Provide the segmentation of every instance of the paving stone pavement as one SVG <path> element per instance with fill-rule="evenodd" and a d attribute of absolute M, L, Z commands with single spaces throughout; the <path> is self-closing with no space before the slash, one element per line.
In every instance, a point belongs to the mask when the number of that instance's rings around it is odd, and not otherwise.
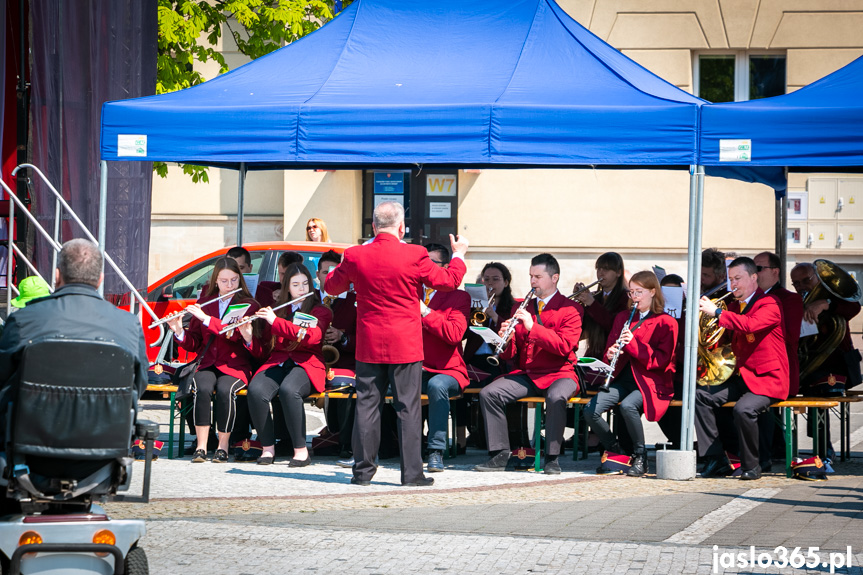
<path fill-rule="evenodd" d="M 151 504 L 107 504 L 113 518 L 136 517 L 147 520 L 148 535 L 141 542 L 149 557 L 152 572 L 172 574 L 393 573 L 664 573 L 830 573 L 829 560 L 845 560 L 850 546 L 853 564 L 833 571 L 863 575 L 863 433 L 856 430 L 852 461 L 836 464 L 836 473 L 827 482 L 805 483 L 774 472 L 755 482 L 715 479 L 682 482 L 595 475 L 596 454 L 585 461 L 562 460 L 563 475 L 550 477 L 530 472 L 479 474 L 469 469 L 486 457 L 476 450 L 447 462 L 447 471 L 436 475 L 434 488 L 400 488 L 397 460 L 384 461 L 370 488 L 349 485 L 350 472 L 334 466 L 334 458 L 315 457 L 312 466 L 295 470 L 283 462 L 264 469 L 253 464 L 190 464 L 188 459 L 155 461 Z M 818 565 L 811 568 L 737 565 L 737 553 L 750 557 L 750 546 L 755 546 L 754 555 L 779 559 L 782 545 L 789 555 L 798 546 L 801 559 L 816 545 Z M 698 523 L 705 517 L 717 523 Z"/>

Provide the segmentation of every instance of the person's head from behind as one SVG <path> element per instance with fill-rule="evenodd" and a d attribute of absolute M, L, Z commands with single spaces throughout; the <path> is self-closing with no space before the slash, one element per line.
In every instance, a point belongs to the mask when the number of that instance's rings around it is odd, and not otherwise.
<path fill-rule="evenodd" d="M 235 259 L 242 274 L 253 273 L 251 262 L 251 255 L 248 250 L 240 246 L 236 246 L 229 249 L 226 256 Z"/>
<path fill-rule="evenodd" d="M 297 252 L 293 251 L 284 251 L 279 257 L 277 264 L 280 283 L 282 281 L 286 270 L 291 264 L 302 263 L 303 261 L 303 256 Z"/>
<path fill-rule="evenodd" d="M 318 218 L 310 218 L 307 223 L 306 228 L 306 240 L 314 242 L 330 242 L 327 227 L 324 221 Z"/>
<path fill-rule="evenodd" d="M 100 286 L 104 278 L 103 271 L 103 258 L 99 247 L 94 243 L 88 240 L 79 238 L 67 241 L 63 245 L 58 255 L 57 269 L 55 273 L 55 283 L 58 288 L 68 284 L 84 284 L 96 288 Z"/>
<path fill-rule="evenodd" d="M 317 278 L 322 289 L 324 285 L 326 278 L 330 271 L 341 263 L 341 255 L 333 250 L 329 250 L 321 255 L 321 257 L 318 262 Z"/>
<path fill-rule="evenodd" d="M 401 240 L 405 234 L 405 214 L 403 206 L 397 202 L 383 202 L 375 208 L 373 216 L 373 228 L 376 235 L 382 233 L 388 233 L 394 235 Z"/>
<path fill-rule="evenodd" d="M 607 252 L 599 256 L 595 263 L 596 275 L 604 292 L 609 292 L 619 285 L 622 285 L 623 280 L 624 268 L 623 258 L 617 252 Z"/>
<path fill-rule="evenodd" d="M 560 272 L 560 267 L 555 257 L 547 253 L 543 253 L 532 258 L 529 272 L 531 289 L 532 287 L 535 291 L 536 298 L 544 299 L 553 293 L 557 288 Z"/>
<path fill-rule="evenodd" d="M 311 273 L 305 265 L 301 263 L 295 263 L 288 266 L 281 284 L 278 304 L 280 305 L 296 299 L 312 291 L 314 287 L 313 279 Z M 307 313 L 319 300 L 316 293 L 302 300 L 300 310 Z M 287 315 L 291 313 L 290 305 L 280 311 Z"/>
<path fill-rule="evenodd" d="M 684 282 L 683 278 L 676 274 L 669 274 L 664 276 L 660 282 L 660 286 L 665 287 L 665 286 L 674 287 L 682 287 Z"/>
<path fill-rule="evenodd" d="M 726 279 L 725 253 L 713 248 L 708 248 L 702 252 L 701 287 L 702 294 L 717 286 Z"/>
<path fill-rule="evenodd" d="M 224 296 L 233 291 L 238 289 L 242 290 L 237 294 L 241 298 L 250 298 L 252 297 L 248 290 L 237 261 L 233 258 L 225 256 L 216 260 L 205 295 L 208 298 L 219 296 Z"/>
<path fill-rule="evenodd" d="M 438 243 L 429 243 L 424 246 L 432 262 L 439 267 L 444 267 L 450 262 L 450 256 L 449 249 L 443 245 Z"/>

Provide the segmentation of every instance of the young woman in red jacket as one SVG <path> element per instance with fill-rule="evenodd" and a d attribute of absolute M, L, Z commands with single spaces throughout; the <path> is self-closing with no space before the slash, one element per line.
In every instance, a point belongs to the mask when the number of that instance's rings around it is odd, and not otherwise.
<path fill-rule="evenodd" d="M 643 476 L 647 471 L 647 459 L 641 415 L 642 411 L 649 421 L 658 421 L 664 414 L 673 396 L 674 357 L 678 326 L 676 320 L 664 312 L 664 300 L 658 280 L 652 272 L 642 271 L 633 275 L 629 283 L 629 294 L 635 308 L 631 323 L 626 330 L 624 326 L 630 316 L 631 310 L 624 310 L 617 315 L 607 341 L 606 361 L 610 362 L 615 354 L 619 353 L 609 393 L 601 391 L 592 398 L 584 412 L 587 420 L 607 451 L 621 453 L 618 441 L 601 414 L 620 404 L 620 412 L 633 443 L 634 456 L 627 476 Z"/>
<path fill-rule="evenodd" d="M 258 310 L 257 315 L 265 320 L 264 331 L 260 345 L 251 336 L 248 325 L 241 328 L 244 337 L 249 342 L 254 355 L 266 359 L 249 384 L 248 401 L 251 418 L 263 448 L 258 464 L 273 464 L 275 453 L 274 425 L 270 410 L 271 401 L 278 395 L 282 406 L 287 427 L 293 444 L 294 454 L 289 466 L 302 467 L 310 464 L 310 457 L 306 444 L 306 424 L 304 401 L 314 391 L 323 392 L 325 385 L 326 369 L 322 354 L 323 335 L 332 321 L 332 312 L 320 302 L 317 293 L 301 301 L 276 311 L 269 307 Z M 291 264 L 287 269 L 280 287 L 279 306 L 315 290 L 311 274 L 303 264 Z M 297 325 L 293 320 L 296 312 L 312 315 L 318 320 L 314 328 Z"/>
<path fill-rule="evenodd" d="M 199 298 L 199 302 L 210 300 L 241 288 L 239 292 L 202 306 L 196 303 L 186 308 L 192 317 L 188 329 L 184 329 L 181 316 L 167 322 L 183 349 L 200 354 L 206 346 L 206 351 L 195 376 L 192 388 L 193 410 L 197 442 L 197 448 L 193 455 L 192 463 L 200 463 L 207 460 L 207 444 L 211 419 L 211 396 L 216 392 L 216 424 L 218 435 L 218 447 L 211 461 L 220 463 L 227 462 L 230 435 L 236 422 L 237 410 L 236 394 L 248 384 L 252 371 L 251 356 L 240 335 L 234 331 L 219 335 L 219 331 L 224 327 L 221 319 L 231 304 L 250 304 L 244 315 L 254 315 L 260 307 L 249 293 L 237 263 L 233 258 L 220 258 L 216 263 L 208 285 Z M 250 328 L 250 338 L 255 339 L 255 335 Z"/>

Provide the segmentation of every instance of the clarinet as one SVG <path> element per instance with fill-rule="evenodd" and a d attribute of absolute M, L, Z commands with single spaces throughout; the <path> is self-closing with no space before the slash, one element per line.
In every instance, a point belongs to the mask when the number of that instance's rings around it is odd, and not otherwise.
<path fill-rule="evenodd" d="M 495 349 L 495 353 L 487 358 L 488 363 L 494 366 L 498 366 L 500 362 L 499 354 L 503 352 L 515 330 L 518 321 L 515 319 L 514 314 L 507 328 L 501 337 L 501 342 L 496 345 Z M 520 305 L 517 311 L 525 309 L 534 296 L 535 288 L 531 288 Z"/>
<path fill-rule="evenodd" d="M 622 348 L 621 345 L 623 332 L 628 329 L 632 321 L 637 308 L 637 307 L 634 303 L 629 317 L 622 327 L 621 333 L 615 343 L 618 347 L 613 356 L 610 363 L 610 368 L 607 374 L 604 383 L 597 389 L 601 392 L 609 392 L 610 390 L 609 385 L 612 379 L 615 368 L 617 362 Z"/>

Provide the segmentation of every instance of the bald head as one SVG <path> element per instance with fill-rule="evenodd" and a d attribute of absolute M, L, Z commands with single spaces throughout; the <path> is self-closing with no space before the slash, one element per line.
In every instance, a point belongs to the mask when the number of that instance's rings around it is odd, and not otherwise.
<path fill-rule="evenodd" d="M 94 243 L 85 239 L 73 239 L 64 243 L 59 253 L 57 262 L 57 284 L 62 285 L 74 283 L 86 284 L 96 288 L 101 284 L 103 259 L 99 247 Z"/>
<path fill-rule="evenodd" d="M 383 202 L 375 208 L 373 216 L 373 225 L 376 233 L 384 232 L 393 234 L 400 238 L 404 235 L 404 208 L 400 203 L 394 202 Z"/>

